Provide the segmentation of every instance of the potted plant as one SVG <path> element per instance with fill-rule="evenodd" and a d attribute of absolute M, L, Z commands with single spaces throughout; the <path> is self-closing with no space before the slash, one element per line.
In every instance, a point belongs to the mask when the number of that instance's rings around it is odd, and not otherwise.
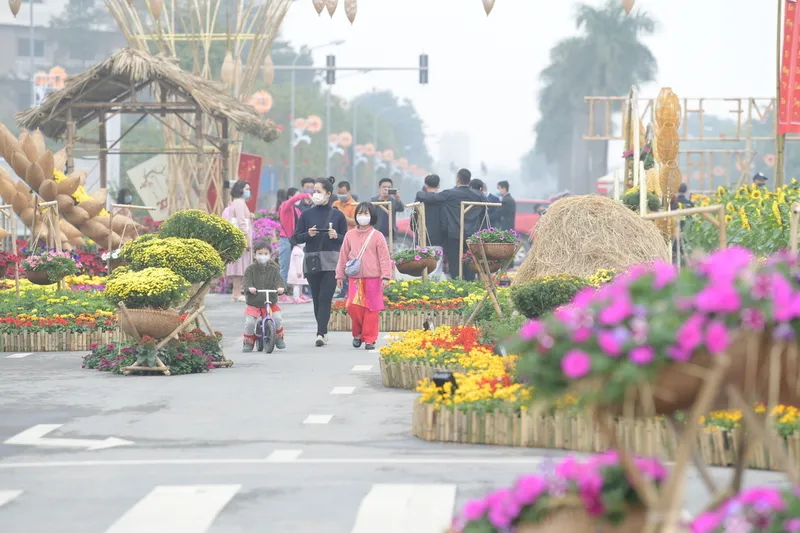
<path fill-rule="evenodd" d="M 492 227 L 478 231 L 466 239 L 469 250 L 475 258 L 482 261 L 484 252 L 487 260 L 495 260 L 502 261 L 507 260 L 514 256 L 520 239 L 519 234 L 513 230 L 504 230 Z"/>
<path fill-rule="evenodd" d="M 0 278 L 4 277 L 9 270 L 15 268 L 19 262 L 19 258 L 11 253 L 6 251 L 0 250 Z"/>
<path fill-rule="evenodd" d="M 496 490 L 483 498 L 467 502 L 462 512 L 454 521 L 450 533 L 556 533 L 560 532 L 579 533 L 639 533 L 645 527 L 647 511 L 627 477 L 616 452 L 612 451 L 583 460 L 567 457 L 542 472 L 521 477 L 511 489 Z M 658 461 L 651 459 L 635 459 L 635 464 L 642 476 L 658 484 L 664 480 L 667 472 Z"/>
<path fill-rule="evenodd" d="M 692 533 L 732 533 L 741 532 L 790 533 L 800 532 L 800 486 L 782 489 L 774 486 L 763 486 L 747 489 L 710 511 L 703 513 L 693 520 L 691 527 Z"/>
<path fill-rule="evenodd" d="M 168 336 L 180 323 L 179 313 L 169 309 L 186 299 L 189 283 L 183 278 L 169 269 L 152 267 L 137 271 L 127 270 L 108 279 L 104 294 L 109 301 L 115 304 L 124 303 L 126 311 L 119 314 L 120 328 L 126 333 L 133 336 L 137 331 L 140 336 L 148 336 L 158 339 Z"/>
<path fill-rule="evenodd" d="M 739 247 L 716 252 L 689 265 L 679 273 L 673 265 L 662 263 L 636 267 L 597 289 L 588 287 L 576 295 L 570 305 L 523 325 L 511 351 L 521 355 L 517 374 L 536 388 L 538 397 L 560 397 L 569 391 L 596 405 L 617 410 L 627 398 L 638 400 L 642 384 L 649 383 L 651 391 L 663 391 L 653 395 L 653 406 L 659 415 L 690 408 L 704 382 L 693 366 L 711 367 L 715 356 L 725 353 L 731 359 L 726 382 L 757 396 L 756 400 L 768 400 L 766 390 L 747 390 L 751 386 L 765 387 L 769 365 L 766 361 L 774 343 L 784 343 L 781 353 L 797 350 L 796 339 L 800 329 L 800 306 L 790 303 L 800 296 L 798 259 L 790 254 L 782 254 L 762 263 L 748 251 Z M 799 398 L 794 383 L 800 378 L 791 357 L 783 355 L 779 402 L 794 405 Z M 749 372 L 753 380 L 745 379 Z"/>
<path fill-rule="evenodd" d="M 442 254 L 440 250 L 432 248 L 424 248 L 416 247 L 397 252 L 392 258 L 399 272 L 408 275 L 416 277 L 421 276 L 424 270 L 428 269 L 429 273 L 435 270 L 438 261 Z"/>
<path fill-rule="evenodd" d="M 242 256 L 247 246 L 247 241 L 244 233 L 222 217 L 195 209 L 190 209 L 177 212 L 167 218 L 160 226 L 158 236 L 162 238 L 170 237 L 199 239 L 211 245 L 219 254 L 225 265 L 235 262 Z"/>
<path fill-rule="evenodd" d="M 22 268 L 25 270 L 27 279 L 31 282 L 38 285 L 50 285 L 58 282 L 67 276 L 77 274 L 80 266 L 77 260 L 68 252 L 51 249 L 36 250 L 22 261 Z"/>

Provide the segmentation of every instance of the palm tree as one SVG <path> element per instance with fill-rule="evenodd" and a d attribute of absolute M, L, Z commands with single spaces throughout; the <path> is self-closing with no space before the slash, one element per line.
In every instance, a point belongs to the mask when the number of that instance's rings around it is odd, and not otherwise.
<path fill-rule="evenodd" d="M 640 41 L 640 37 L 653 34 L 656 28 L 656 22 L 645 13 L 627 15 L 618 0 L 608 0 L 602 8 L 581 4 L 576 9 L 576 27 L 582 34 L 559 41 L 551 51 L 550 65 L 543 70 L 540 76 L 543 86 L 539 94 L 540 119 L 535 126 L 536 138 L 535 150 L 545 156 L 550 163 L 558 163 L 560 186 L 578 192 L 587 192 L 592 188 L 591 181 L 607 172 L 607 142 L 592 141 L 591 147 L 581 136 L 587 131 L 588 115 L 584 98 L 588 96 L 618 96 L 626 94 L 631 85 L 653 81 L 657 70 L 657 61 L 648 47 Z M 598 120 L 604 121 L 605 110 L 597 108 Z"/>

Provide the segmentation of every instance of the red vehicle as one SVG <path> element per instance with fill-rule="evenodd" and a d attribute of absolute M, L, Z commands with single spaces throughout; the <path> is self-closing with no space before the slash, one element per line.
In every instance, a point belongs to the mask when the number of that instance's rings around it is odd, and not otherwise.
<path fill-rule="evenodd" d="M 530 247 L 529 236 L 536 223 L 541 216 L 552 203 L 552 200 L 539 200 L 517 199 L 516 204 L 517 209 L 516 213 L 515 230 L 523 236 L 528 238 L 515 261 L 518 265 L 524 258 L 525 254 Z M 410 228 L 410 218 L 397 219 L 398 233 L 394 240 L 396 248 L 401 248 L 410 247 L 413 240 Z"/>

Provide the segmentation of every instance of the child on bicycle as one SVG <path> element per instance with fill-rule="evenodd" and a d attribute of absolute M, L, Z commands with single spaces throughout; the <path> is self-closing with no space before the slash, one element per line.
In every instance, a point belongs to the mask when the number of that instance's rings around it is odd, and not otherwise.
<path fill-rule="evenodd" d="M 280 309 L 277 305 L 278 295 L 283 294 L 285 290 L 285 284 L 277 265 L 271 261 L 272 255 L 271 243 L 262 241 L 254 244 L 254 254 L 255 262 L 245 269 L 243 279 L 242 286 L 244 290 L 247 307 L 245 311 L 245 328 L 243 346 L 243 352 L 252 352 L 256 338 L 255 334 L 257 322 L 263 319 L 266 315 L 266 306 L 270 304 L 273 321 L 275 321 L 276 335 L 275 347 L 282 350 L 286 347 L 284 339 Z M 278 293 L 259 293 L 258 290 L 276 290 Z"/>

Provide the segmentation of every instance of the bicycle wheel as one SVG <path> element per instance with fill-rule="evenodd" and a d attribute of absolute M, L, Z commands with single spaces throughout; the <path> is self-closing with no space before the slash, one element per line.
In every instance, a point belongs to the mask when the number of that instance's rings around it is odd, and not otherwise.
<path fill-rule="evenodd" d="M 255 343 L 255 350 L 261 352 L 264 348 L 264 338 L 262 328 L 263 321 L 259 320 L 256 324 L 255 334 L 256 338 Z"/>
<path fill-rule="evenodd" d="M 264 351 L 267 353 L 271 353 L 274 351 L 276 342 L 276 334 L 275 323 L 271 320 L 264 320 L 264 334 L 263 338 L 264 346 Z"/>

